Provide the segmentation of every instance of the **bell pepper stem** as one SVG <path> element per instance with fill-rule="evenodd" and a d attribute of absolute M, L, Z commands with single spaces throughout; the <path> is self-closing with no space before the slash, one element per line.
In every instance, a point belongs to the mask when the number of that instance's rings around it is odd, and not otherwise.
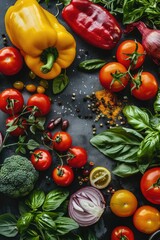
<path fill-rule="evenodd" d="M 47 60 L 46 65 L 45 63 L 42 67 L 41 65 L 41 72 L 45 74 L 51 71 L 51 70 L 53 66 L 54 60 L 55 62 L 55 57 L 53 53 L 47 53 L 47 58 L 46 56 Z"/>

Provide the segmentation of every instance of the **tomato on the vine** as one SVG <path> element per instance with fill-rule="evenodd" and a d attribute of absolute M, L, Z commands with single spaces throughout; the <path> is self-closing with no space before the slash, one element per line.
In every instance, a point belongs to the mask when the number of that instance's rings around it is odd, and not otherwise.
<path fill-rule="evenodd" d="M 141 179 L 140 184 L 141 191 L 145 198 L 149 201 L 154 204 L 160 204 L 160 167 L 155 167 L 146 171 L 143 175 Z"/>
<path fill-rule="evenodd" d="M 42 93 L 36 93 L 34 94 L 29 97 L 27 102 L 27 106 L 31 107 L 35 107 L 34 106 L 38 108 L 36 112 L 35 111 L 35 116 L 43 116 L 47 115 L 50 111 L 51 107 L 51 102 L 50 98 L 46 95 Z"/>
<path fill-rule="evenodd" d="M 110 200 L 110 207 L 113 213 L 118 216 L 121 217 L 127 217 L 133 215 L 137 208 L 138 204 L 138 202 L 136 196 L 130 191 L 125 189 L 121 189 L 116 191 L 115 191 Z"/>
<path fill-rule="evenodd" d="M 22 118 L 24 117 L 19 117 L 16 115 L 12 116 L 11 116 L 6 119 L 6 126 L 7 128 L 11 127 L 10 135 L 18 137 L 19 136 L 24 135 L 27 128 L 27 123 L 26 119 Z"/>
<path fill-rule="evenodd" d="M 127 69 L 130 65 L 131 69 L 136 69 L 142 66 L 144 62 L 146 53 L 145 54 L 145 50 L 141 43 L 138 42 L 134 40 L 125 40 L 119 45 L 116 51 L 116 58 L 118 62 L 122 64 L 123 64 Z"/>
<path fill-rule="evenodd" d="M 22 68 L 23 66 L 23 58 L 19 50 L 14 47 L 8 46 L 10 47 L 5 47 L 1 49 L 0 50 L 0 73 L 4 74 L 9 76 L 17 74 Z"/>
<path fill-rule="evenodd" d="M 22 93 L 17 90 L 13 88 L 9 88 L 4 90 L 0 93 L 0 110 L 8 114 L 13 115 L 20 112 L 23 108 L 24 103 L 24 99 Z"/>
<path fill-rule="evenodd" d="M 160 229 L 160 214 L 159 210 L 154 207 L 148 205 L 144 205 L 140 207 L 136 210 L 136 211 L 133 216 L 133 223 L 136 228 L 141 232 L 145 233 L 146 234 L 150 234 L 154 232 L 159 229 Z"/>
<path fill-rule="evenodd" d="M 140 100 L 147 100 L 151 99 L 155 97 L 158 91 L 158 83 L 156 79 L 153 74 L 152 74 L 148 72 L 142 72 L 139 74 L 140 73 L 135 74 L 132 80 L 131 85 L 131 92 L 134 97 Z"/>
<path fill-rule="evenodd" d="M 73 182 L 74 178 L 74 173 L 71 167 L 67 165 L 62 165 L 64 166 L 59 166 L 53 169 L 52 176 L 53 180 L 57 185 L 65 187 L 70 185 Z"/>
<path fill-rule="evenodd" d="M 112 92 L 117 92 L 121 91 L 127 86 L 129 79 L 129 75 L 128 75 L 126 67 L 121 64 L 122 63 L 115 62 L 111 62 L 106 64 L 100 69 L 99 74 L 99 80 L 101 85 L 106 89 L 111 91 Z"/>
<path fill-rule="evenodd" d="M 36 149 L 36 151 L 35 149 L 31 155 L 30 159 L 32 163 L 36 170 L 41 171 L 47 170 L 51 165 L 52 163 L 52 156 L 48 150 L 42 149 Z"/>
<path fill-rule="evenodd" d="M 84 166 L 87 162 L 88 155 L 86 150 L 83 148 L 79 146 L 72 146 L 74 147 L 70 147 L 67 154 L 68 155 L 67 160 L 68 165 L 71 167 L 76 168 L 80 168 Z"/>
<path fill-rule="evenodd" d="M 72 143 L 72 138 L 70 134 L 66 132 L 62 131 L 58 131 L 60 132 L 56 132 L 53 136 L 52 138 L 53 144 L 53 149 L 57 150 L 55 151 L 64 152 L 66 151 L 71 147 Z"/>
<path fill-rule="evenodd" d="M 125 226 L 119 226 L 115 227 L 112 231 L 111 236 L 111 240 L 133 240 L 135 239 L 134 236 L 133 232 L 129 227 Z"/>

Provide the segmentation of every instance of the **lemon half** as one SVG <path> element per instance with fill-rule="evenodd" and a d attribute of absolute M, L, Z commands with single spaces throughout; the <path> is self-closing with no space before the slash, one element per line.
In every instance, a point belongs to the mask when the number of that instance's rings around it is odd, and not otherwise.
<path fill-rule="evenodd" d="M 111 181 L 111 173 L 107 168 L 100 166 L 96 166 L 98 167 L 93 168 L 90 173 L 89 177 L 90 183 L 92 186 L 97 188 L 98 189 L 102 189 L 108 186 Z"/>

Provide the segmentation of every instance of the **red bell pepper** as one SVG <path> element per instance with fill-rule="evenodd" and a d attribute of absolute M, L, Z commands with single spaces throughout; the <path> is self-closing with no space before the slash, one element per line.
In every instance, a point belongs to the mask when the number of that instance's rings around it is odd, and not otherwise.
<path fill-rule="evenodd" d="M 108 11 L 103 7 L 97 4 L 95 4 L 88 0 L 72 0 L 70 4 L 63 8 L 62 13 L 62 17 L 75 33 L 76 33 L 82 38 L 90 44 L 99 48 L 106 49 L 108 50 L 114 48 L 120 39 L 122 34 L 122 31 L 120 26 L 114 16 L 109 13 L 111 12 Z"/>

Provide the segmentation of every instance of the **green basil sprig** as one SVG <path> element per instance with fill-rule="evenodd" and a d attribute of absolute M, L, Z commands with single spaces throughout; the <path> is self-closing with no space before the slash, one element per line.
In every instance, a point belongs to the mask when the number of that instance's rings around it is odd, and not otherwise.
<path fill-rule="evenodd" d="M 15 237 L 19 234 L 21 240 L 44 240 L 49 239 L 56 240 L 63 239 L 63 237 L 59 237 L 70 233 L 71 231 L 79 228 L 79 225 L 72 219 L 67 216 L 64 216 L 64 213 L 59 211 L 60 207 L 65 204 L 70 193 L 66 190 L 55 189 L 46 194 L 41 190 L 34 190 L 27 198 L 21 202 L 19 207 L 20 211 L 20 216 L 16 218 L 13 214 L 7 213 L 0 216 L 0 235 L 7 237 Z"/>
<path fill-rule="evenodd" d="M 158 93 L 154 103 L 154 115 L 146 109 L 143 109 L 133 105 L 129 105 L 124 107 L 123 112 L 124 116 L 125 116 L 130 127 L 126 128 L 122 127 L 116 127 L 107 130 L 95 136 L 90 140 L 91 144 L 95 147 L 106 156 L 110 158 L 115 161 L 117 165 L 113 171 L 114 174 L 121 177 L 126 177 L 135 174 L 139 172 L 144 173 L 148 167 L 155 166 L 159 166 L 160 154 L 160 117 L 159 113 L 160 105 L 160 94 Z"/>

